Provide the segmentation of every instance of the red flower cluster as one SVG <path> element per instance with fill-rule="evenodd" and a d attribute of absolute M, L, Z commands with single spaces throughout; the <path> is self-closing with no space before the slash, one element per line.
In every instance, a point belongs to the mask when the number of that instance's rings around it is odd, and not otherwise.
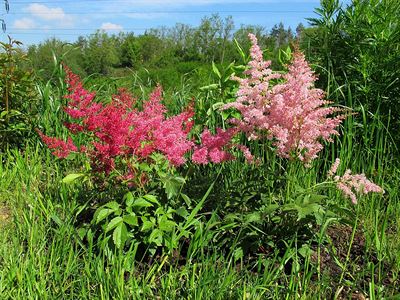
<path fill-rule="evenodd" d="M 39 130 L 37 130 L 38 134 L 50 149 L 53 149 L 53 154 L 58 157 L 61 158 L 65 158 L 71 153 L 69 152 L 74 152 L 78 150 L 76 146 L 73 143 L 71 138 L 68 138 L 67 142 L 64 141 L 57 138 L 49 137 L 45 135 Z"/>
<path fill-rule="evenodd" d="M 65 67 L 69 94 L 64 97 L 69 100 L 64 110 L 74 122 L 64 123 L 72 135 L 80 134 L 85 136 L 85 144 L 78 149 L 69 137 L 67 142 L 57 138 L 49 137 L 40 132 L 41 139 L 53 150 L 53 154 L 61 158 L 67 157 L 71 151 L 83 153 L 90 158 L 92 171 L 108 173 L 117 168 L 122 175 L 121 179 L 130 180 L 138 176 L 131 162 L 145 161 L 155 152 L 163 154 L 173 166 L 179 166 L 186 162 L 185 155 L 195 147 L 194 142 L 187 137 L 192 128 L 194 111 L 193 104 L 180 114 L 170 117 L 166 117 L 167 109 L 162 103 L 162 89 L 158 86 L 151 94 L 148 101 L 144 101 L 142 110 L 137 109 L 135 105 L 136 101 L 125 89 L 120 89 L 117 95 L 113 95 L 111 101 L 105 104 L 95 101 L 95 93 L 87 91 L 83 86 L 78 76 L 72 73 L 69 68 Z M 216 136 L 212 136 L 207 128 L 201 136 L 203 145 L 196 146 L 193 161 L 204 164 L 210 161 L 217 163 L 234 158 L 221 148 L 229 144 L 235 130 L 225 131 L 218 129 Z M 122 162 L 124 171 L 116 166 L 116 162 Z"/>

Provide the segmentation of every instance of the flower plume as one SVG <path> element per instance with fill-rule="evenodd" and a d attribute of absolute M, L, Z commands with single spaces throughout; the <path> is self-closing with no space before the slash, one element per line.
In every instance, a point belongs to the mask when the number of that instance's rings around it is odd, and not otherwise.
<path fill-rule="evenodd" d="M 248 34 L 252 43 L 251 52 L 251 60 L 245 73 L 248 77 L 244 78 L 233 77 L 240 83 L 236 101 L 225 105 L 222 109 L 236 108 L 241 114 L 241 120 L 234 119 L 229 121 L 240 131 L 245 132 L 249 139 L 260 139 L 266 137 L 271 140 L 276 147 L 278 155 L 287 158 L 297 158 L 307 164 L 317 157 L 318 152 L 323 148 L 322 141 L 332 142 L 331 135 L 338 135 L 336 128 L 344 118 L 343 114 L 332 118 L 332 114 L 341 111 L 335 107 L 326 106 L 330 103 L 324 99 L 324 92 L 314 87 L 316 78 L 301 52 L 295 52 L 293 59 L 288 68 L 288 73 L 283 76 L 273 72 L 270 68 L 271 61 L 264 61 L 261 50 L 257 44 L 257 38 L 252 34 Z M 275 79 L 282 79 L 283 83 L 273 84 Z"/>

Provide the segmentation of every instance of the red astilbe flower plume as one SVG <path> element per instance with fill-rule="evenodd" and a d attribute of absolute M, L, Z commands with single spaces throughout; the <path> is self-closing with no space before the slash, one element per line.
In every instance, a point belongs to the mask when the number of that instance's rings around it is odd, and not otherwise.
<path fill-rule="evenodd" d="M 151 94 L 148 101 L 143 102 L 143 108 L 140 112 L 135 106 L 136 100 L 124 89 L 120 89 L 117 95 L 113 95 L 110 102 L 103 104 L 95 101 L 95 93 L 87 91 L 83 86 L 78 76 L 74 74 L 66 67 L 66 78 L 69 93 L 65 98 L 69 100 L 64 110 L 73 121 L 64 124 L 73 135 L 83 135 L 85 144 L 80 147 L 80 152 L 86 155 L 90 158 L 93 172 L 108 174 L 118 168 L 121 180 L 130 180 L 138 176 L 141 183 L 147 177 L 143 174 L 138 174 L 128 161 L 147 161 L 152 153 L 162 153 L 172 165 L 178 166 L 186 162 L 185 156 L 193 147 L 194 143 L 188 139 L 188 134 L 192 127 L 193 105 L 180 114 L 170 117 L 166 117 L 167 110 L 162 103 L 162 89 L 158 86 Z M 73 144 L 71 138 L 64 142 L 56 138 L 51 138 L 40 133 L 43 140 L 50 148 L 58 150 L 54 153 L 61 157 L 66 157 L 70 151 L 79 151 Z"/>
<path fill-rule="evenodd" d="M 53 149 L 53 150 L 52 154 L 60 158 L 66 158 L 72 152 L 77 152 L 78 148 L 74 145 L 72 140 L 69 136 L 66 142 L 61 139 L 52 137 L 49 137 L 43 134 L 40 130 L 36 130 L 43 141 L 49 148 L 49 149 Z"/>

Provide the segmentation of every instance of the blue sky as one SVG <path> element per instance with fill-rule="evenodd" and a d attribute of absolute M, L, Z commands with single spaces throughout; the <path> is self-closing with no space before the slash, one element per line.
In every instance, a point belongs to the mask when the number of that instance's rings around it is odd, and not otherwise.
<path fill-rule="evenodd" d="M 120 31 L 133 32 L 137 34 L 143 33 L 146 29 L 162 26 L 172 26 L 177 23 L 183 23 L 198 27 L 202 17 L 217 13 L 223 18 L 229 15 L 233 17 L 237 29 L 242 24 L 262 25 L 268 30 L 280 22 L 295 29 L 300 22 L 307 24 L 305 18 L 314 16 L 313 9 L 319 6 L 319 0 L 251 0 L 247 1 L 239 0 L 78 0 L 55 0 L 51 1 L 43 0 L 32 1 L 22 0 L 9 0 L 10 10 L 6 15 L 4 7 L 0 6 L 1 18 L 5 20 L 7 25 L 7 34 L 0 33 L 1 40 L 5 41 L 8 34 L 27 45 L 40 42 L 48 38 L 55 37 L 67 41 L 75 41 L 79 35 L 87 36 L 99 28 L 115 34 Z M 341 1 L 347 4 L 351 0 Z"/>

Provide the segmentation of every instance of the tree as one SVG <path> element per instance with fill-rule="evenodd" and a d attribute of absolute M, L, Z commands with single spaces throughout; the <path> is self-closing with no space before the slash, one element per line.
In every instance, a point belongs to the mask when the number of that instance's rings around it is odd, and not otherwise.
<path fill-rule="evenodd" d="M 120 61 L 117 50 L 117 39 L 114 35 L 110 37 L 105 31 L 96 31 L 96 33 L 92 34 L 87 40 L 86 44 L 83 50 L 84 56 L 84 63 L 85 69 L 87 73 L 99 73 L 105 75 L 110 74 L 111 68 L 118 65 Z"/>

